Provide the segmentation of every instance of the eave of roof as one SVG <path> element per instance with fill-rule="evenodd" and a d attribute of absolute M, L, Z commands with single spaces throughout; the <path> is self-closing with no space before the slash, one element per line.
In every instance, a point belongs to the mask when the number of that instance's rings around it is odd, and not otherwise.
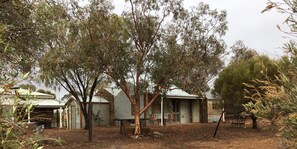
<path fill-rule="evenodd" d="M 172 96 L 168 95 L 170 96 L 166 95 L 166 98 L 175 99 L 200 99 L 196 96 Z"/>

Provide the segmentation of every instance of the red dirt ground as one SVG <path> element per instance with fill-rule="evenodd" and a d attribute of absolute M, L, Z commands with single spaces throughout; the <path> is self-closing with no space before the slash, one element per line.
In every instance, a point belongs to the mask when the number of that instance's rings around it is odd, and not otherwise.
<path fill-rule="evenodd" d="M 89 143 L 87 140 L 87 130 L 77 130 L 55 129 L 48 129 L 43 132 L 44 135 L 51 138 L 59 138 L 68 142 L 62 146 L 56 146 L 49 144 L 43 147 L 46 149 L 51 148 L 72 149 L 76 148 L 87 149 L 96 149 L 100 148 L 107 149 L 143 149 L 141 148 L 150 149 L 188 149 L 194 148 L 217 149 L 217 148 L 224 149 L 267 149 L 274 149 L 283 148 L 281 144 L 280 137 L 276 136 L 274 131 L 267 129 L 252 130 L 250 125 L 246 128 L 233 128 L 227 123 L 221 123 L 216 138 L 213 138 L 214 132 L 216 127 L 216 123 L 204 124 L 199 123 L 195 124 L 161 127 L 151 127 L 151 132 L 158 132 L 162 134 L 162 136 L 155 136 L 151 133 L 143 136 L 139 139 L 134 139 L 128 136 L 121 136 L 119 133 L 119 127 L 95 127 L 93 133 L 93 142 Z"/>

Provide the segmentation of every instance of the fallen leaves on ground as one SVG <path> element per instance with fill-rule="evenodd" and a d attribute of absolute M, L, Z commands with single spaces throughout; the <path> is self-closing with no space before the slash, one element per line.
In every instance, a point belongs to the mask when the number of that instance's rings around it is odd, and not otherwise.
<path fill-rule="evenodd" d="M 273 149 L 282 148 L 279 137 L 275 135 L 275 131 L 264 129 L 253 130 L 251 127 L 243 128 L 233 128 L 227 123 L 221 123 L 221 124 L 214 139 L 213 137 L 217 123 L 193 123 L 195 124 L 180 125 L 161 127 L 156 126 L 150 127 L 151 133 L 146 134 L 134 140 L 132 137 L 120 135 L 120 127 L 97 127 L 93 129 L 93 142 L 88 142 L 87 139 L 88 135 L 86 130 L 49 129 L 45 130 L 43 134 L 48 137 L 59 139 L 61 139 L 67 142 L 65 145 L 61 146 L 45 145 L 44 149 L 51 148 L 63 148 L 67 149 L 78 148 L 95 149 L 99 148 L 124 149 L 139 149 L 143 148 L 148 149 L 148 148 L 159 149 L 173 149 L 208 148 L 206 149 L 215 148 L 232 148 L 236 149 L 241 148 L 266 148 Z"/>

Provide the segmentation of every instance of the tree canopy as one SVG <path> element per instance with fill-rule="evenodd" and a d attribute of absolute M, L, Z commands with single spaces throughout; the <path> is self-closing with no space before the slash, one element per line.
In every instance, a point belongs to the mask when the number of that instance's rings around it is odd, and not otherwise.
<path fill-rule="evenodd" d="M 274 78 L 278 75 L 277 66 L 275 62 L 266 56 L 254 56 L 248 59 L 244 59 L 240 60 L 236 58 L 236 61 L 234 61 L 219 73 L 219 77 L 215 80 L 214 87 L 214 91 L 218 93 L 222 98 L 224 100 L 225 108 L 228 113 L 239 113 L 244 111 L 242 104 L 249 102 L 244 97 L 244 91 L 245 87 L 244 83 L 249 84 L 255 84 L 254 80 L 261 80 L 268 76 Z"/>
<path fill-rule="evenodd" d="M 7 69 L 16 71 L 27 72 L 31 70 L 31 66 L 35 64 L 34 62 L 42 49 L 41 47 L 42 45 L 39 34 L 39 27 L 38 23 L 34 18 L 34 12 L 35 8 L 33 2 L 25 0 L 15 0 L 13 1 L 10 0 L 6 1 L 1 1 L 0 4 L 0 47 L 1 65 L 2 69 Z"/>
<path fill-rule="evenodd" d="M 296 55 L 297 51 L 296 44 L 296 27 L 297 23 L 296 18 L 296 9 L 297 3 L 293 0 L 283 0 L 282 4 L 279 2 L 269 1 L 267 7 L 261 12 L 265 12 L 272 9 L 277 9 L 280 13 L 284 13 L 288 15 L 288 16 L 284 23 L 289 26 L 289 30 L 284 30 L 278 25 L 277 27 L 291 37 L 291 41 L 285 44 L 283 49 L 287 51 L 287 55 L 278 61 L 279 68 L 278 71 L 280 75 L 275 81 L 269 77 L 265 79 L 257 81 L 257 86 L 253 85 L 248 86 L 249 91 L 247 95 L 252 101 L 244 105 L 248 111 L 254 112 L 258 117 L 270 120 L 275 125 L 281 126 L 281 130 L 284 140 L 282 141 L 284 146 L 288 148 L 297 148 L 297 130 L 296 132 L 297 124 L 297 120 L 296 107 L 297 101 L 296 94 L 297 96 L 296 77 Z"/>
<path fill-rule="evenodd" d="M 124 32 L 120 39 L 121 45 L 113 44 L 105 53 L 108 59 L 104 59 L 104 63 L 108 66 L 105 72 L 126 94 L 134 108 L 136 125 L 135 134 L 140 134 L 139 118 L 159 95 L 164 89 L 166 90 L 172 84 L 176 84 L 193 93 L 199 93 L 201 86 L 205 86 L 210 76 L 216 74 L 222 65 L 220 58 L 225 48 L 223 40 L 221 38 L 225 33 L 227 29 L 226 12 L 220 12 L 216 10 L 211 10 L 208 5 L 201 3 L 190 10 L 184 8 L 181 1 L 169 1 L 165 0 L 157 1 L 147 1 L 132 0 L 127 1 L 130 5 L 129 9 L 125 10 L 121 18 L 122 21 L 118 21 L 119 33 Z M 152 97 L 148 103 L 141 109 L 139 109 L 140 103 L 140 95 L 145 92 L 152 92 Z"/>
<path fill-rule="evenodd" d="M 99 1 L 102 2 L 92 1 L 90 5 L 81 7 L 74 1 L 69 4 L 67 3 L 61 3 L 53 1 L 48 2 L 41 3 L 37 13 L 38 20 L 42 23 L 44 27 L 41 31 L 43 35 L 43 41 L 45 44 L 46 51 L 39 61 L 40 71 L 40 78 L 47 85 L 54 87 L 61 86 L 69 92 L 77 101 L 83 114 L 86 126 L 85 127 L 89 129 L 89 140 L 92 141 L 92 100 L 95 90 L 98 85 L 105 77 L 103 72 L 106 67 L 103 65 L 101 57 L 105 54 L 101 52 L 107 45 L 112 43 L 104 41 L 110 40 L 105 36 L 109 35 L 106 31 L 108 28 L 108 17 L 111 17 L 110 11 L 111 7 L 104 1 Z M 94 26 L 99 27 L 95 30 Z M 93 22 L 95 18 L 97 22 Z"/>
<path fill-rule="evenodd" d="M 210 9 L 208 5 L 202 3 L 188 10 L 184 8 L 181 1 L 169 1 L 165 0 L 157 1 L 148 1 L 132 0 L 126 1 L 130 6 L 120 15 L 115 14 L 111 11 L 113 7 L 111 2 L 107 0 L 100 1 L 92 0 L 86 6 L 81 6 L 75 1 L 68 3 L 63 3 L 54 1 L 40 2 L 36 13 L 36 18 L 43 27 L 40 31 L 45 50 L 39 62 L 41 79 L 46 83 L 53 86 L 61 85 L 79 100 L 80 95 L 84 101 L 80 104 L 87 122 L 88 116 L 86 109 L 86 100 L 89 95 L 91 101 L 95 89 L 102 78 L 109 78 L 119 87 L 124 91 L 135 109 L 135 134 L 140 134 L 140 128 L 139 117 L 152 103 L 162 91 L 167 89 L 172 84 L 177 84 L 191 93 L 199 93 L 207 83 L 211 76 L 215 75 L 222 66 L 221 56 L 224 52 L 225 46 L 222 36 L 224 36 L 227 29 L 226 12 Z M 153 96 L 143 109 L 139 109 L 140 103 L 140 96 L 145 92 L 151 92 Z"/>

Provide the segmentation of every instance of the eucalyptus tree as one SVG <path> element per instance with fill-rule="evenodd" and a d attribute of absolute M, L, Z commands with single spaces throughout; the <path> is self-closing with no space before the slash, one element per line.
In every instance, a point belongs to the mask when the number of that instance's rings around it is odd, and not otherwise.
<path fill-rule="evenodd" d="M 105 68 L 100 57 L 104 55 L 101 49 L 105 47 L 105 36 L 108 35 L 105 30 L 106 26 L 106 18 L 108 18 L 111 7 L 107 1 L 100 1 L 99 3 L 96 1 L 91 1 L 91 4 L 83 7 L 80 7 L 76 1 L 72 1 L 70 4 L 53 1 L 48 1 L 50 2 L 40 4 L 37 17 L 40 22 L 43 22 L 44 28 L 42 31 L 45 47 L 47 51 L 39 61 L 41 74 L 40 75 L 41 80 L 50 86 L 61 86 L 71 94 L 79 104 L 81 110 L 83 114 L 86 126 L 89 130 L 89 141 L 92 141 L 92 99 L 98 84 L 104 79 L 104 75 L 102 73 Z M 93 22 L 92 18 L 101 19 L 97 22 Z M 95 26 L 101 29 L 99 30 L 91 30 Z"/>
<path fill-rule="evenodd" d="M 239 113 L 244 111 L 242 104 L 246 103 L 250 100 L 246 100 L 244 92 L 245 87 L 244 83 L 253 85 L 257 83 L 253 82 L 256 80 L 263 80 L 267 76 L 275 79 L 279 74 L 277 70 L 278 68 L 274 61 L 265 56 L 255 56 L 251 58 L 234 63 L 232 63 L 220 72 L 218 77 L 215 81 L 214 85 L 214 89 L 224 100 L 225 108 L 227 112 L 234 113 Z"/>
<path fill-rule="evenodd" d="M 243 41 L 239 40 L 240 41 L 236 41 L 235 44 L 231 46 L 232 52 L 234 54 L 231 59 L 231 63 L 237 63 L 241 61 L 245 61 L 252 58 L 252 57 L 257 56 L 257 52 L 255 50 L 251 49 L 244 44 Z"/>
<path fill-rule="evenodd" d="M 284 25 L 290 28 L 283 28 L 277 24 L 277 26 L 280 30 L 286 33 L 291 38 L 290 42 L 286 43 L 283 48 L 287 53 L 287 56 L 282 58 L 278 63 L 279 67 L 279 71 L 281 75 L 278 79 L 279 84 L 274 82 L 269 79 L 264 80 L 263 83 L 261 81 L 261 88 L 256 88 L 252 86 L 250 87 L 257 91 L 262 89 L 264 93 L 259 95 L 252 98 L 254 101 L 246 105 L 248 107 L 253 108 L 257 116 L 269 119 L 277 122 L 281 122 L 281 128 L 282 134 L 285 139 L 283 145 L 288 148 L 297 148 L 297 130 L 296 132 L 297 124 L 297 115 L 296 111 L 297 97 L 296 99 L 297 92 L 296 79 L 297 81 L 296 68 L 297 45 L 296 38 L 297 32 L 296 28 L 297 22 L 297 13 L 296 8 L 297 4 L 295 0 L 283 0 L 281 3 L 280 1 L 268 0 L 267 7 L 261 12 L 265 12 L 275 8 L 278 12 L 286 14 L 288 17 L 284 21 L 283 25 Z"/>
<path fill-rule="evenodd" d="M 223 40 L 221 38 L 227 29 L 226 15 L 225 11 L 220 12 L 216 10 L 211 10 L 208 5 L 201 3 L 199 5 L 188 10 L 184 8 L 181 1 L 172 1 L 164 0 L 156 1 L 150 0 L 146 1 L 136 0 L 130 0 L 126 3 L 129 5 L 120 18 L 116 17 L 114 26 L 116 26 L 114 32 L 110 35 L 120 34 L 118 41 L 111 45 L 105 53 L 103 60 L 107 67 L 105 73 L 124 91 L 132 105 L 134 110 L 135 128 L 134 134 L 137 135 L 141 133 L 140 126 L 140 117 L 150 106 L 158 96 L 172 84 L 175 83 L 185 87 L 192 85 L 193 88 L 197 86 L 203 86 L 208 77 L 216 73 L 222 64 L 220 57 L 225 48 Z M 152 96 L 141 110 L 140 108 L 140 100 L 142 93 L 150 92 Z"/>
<path fill-rule="evenodd" d="M 30 71 L 32 67 L 35 63 L 36 58 L 41 52 L 42 48 L 40 48 L 42 44 L 39 39 L 39 32 L 38 34 L 39 27 L 38 23 L 33 19 L 35 7 L 33 2 L 28 0 L 8 0 L 4 1 L 0 1 L 0 55 L 1 57 L 0 62 L 1 64 L 0 69 L 6 71 L 1 71 L 1 75 L 12 73 L 15 77 L 18 72 L 26 72 Z"/>

